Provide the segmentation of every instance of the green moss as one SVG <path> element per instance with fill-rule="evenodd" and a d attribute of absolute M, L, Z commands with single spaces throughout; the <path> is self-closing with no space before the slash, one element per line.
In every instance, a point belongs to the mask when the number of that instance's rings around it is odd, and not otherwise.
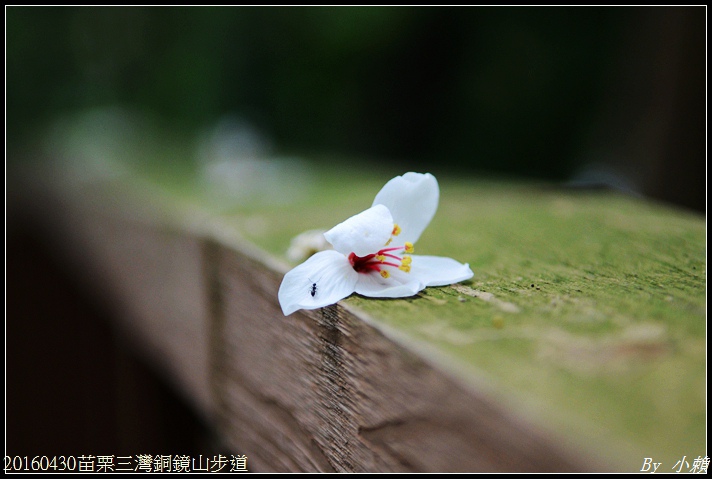
<path fill-rule="evenodd" d="M 580 443 L 585 437 L 598 438 L 593 448 L 605 455 L 620 443 L 630 447 L 630 452 L 631 470 L 646 456 L 667 462 L 705 452 L 705 310 L 705 226 L 703 218 L 612 193 L 573 192 L 525 185 L 470 183 L 441 178 L 441 204 L 435 219 L 416 246 L 419 253 L 449 256 L 471 264 L 476 276 L 466 286 L 495 295 L 491 301 L 469 296 L 449 287 L 427 289 L 416 297 L 385 301 L 354 295 L 346 300 L 383 324 L 445 354 L 455 367 L 490 381 L 494 388 L 525 407 L 526 414 Z M 364 179 L 336 174 L 325 177 L 318 199 L 263 213 L 270 227 L 260 234 L 248 233 L 251 241 L 282 257 L 291 237 L 305 229 L 329 227 L 369 206 L 372 197 L 389 177 Z"/>
<path fill-rule="evenodd" d="M 437 215 L 416 246 L 416 253 L 448 256 L 470 264 L 476 276 L 459 287 L 429 288 L 412 298 L 380 300 L 353 295 L 344 302 L 361 309 L 385 328 L 396 330 L 415 344 L 437 351 L 437 360 L 462 376 L 485 380 L 494 393 L 520 408 L 523 415 L 596 452 L 630 462 L 631 472 L 648 456 L 670 467 L 683 456 L 694 457 L 705 452 L 706 372 L 706 250 L 704 218 L 656 204 L 611 193 L 562 190 L 548 186 L 489 181 L 467 181 L 440 176 L 441 200 Z M 280 185 L 256 179 L 264 193 L 221 203 L 197 178 L 198 168 L 181 168 L 188 178 L 151 173 L 143 174 L 178 203 L 194 205 L 238 227 L 246 239 L 283 260 L 291 238 L 305 230 L 330 227 L 369 207 L 378 189 L 394 175 L 364 162 L 352 168 L 323 163 L 306 171 L 298 196 L 282 202 L 267 201 Z"/>

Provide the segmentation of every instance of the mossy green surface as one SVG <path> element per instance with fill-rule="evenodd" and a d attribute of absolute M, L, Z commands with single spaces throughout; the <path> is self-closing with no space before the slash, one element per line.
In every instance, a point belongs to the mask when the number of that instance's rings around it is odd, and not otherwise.
<path fill-rule="evenodd" d="M 416 246 L 416 253 L 447 256 L 470 264 L 476 276 L 458 287 L 428 288 L 415 297 L 383 301 L 354 295 L 344 301 L 364 311 L 375 320 L 436 352 L 438 358 L 464 377 L 471 375 L 524 416 L 569 438 L 578 447 L 588 447 L 591 452 L 636 472 L 646 456 L 671 468 L 679 458 L 706 455 L 706 248 L 704 219 L 693 214 L 606 191 L 592 192 L 557 189 L 545 186 L 440 177 L 441 199 L 437 215 Z M 224 215 L 225 221 L 236 222 L 247 239 L 283 260 L 291 238 L 304 230 L 330 227 L 370 206 L 374 195 L 392 175 L 369 168 L 341 172 L 323 166 L 297 200 L 262 208 L 257 200 Z"/>
<path fill-rule="evenodd" d="M 352 296 L 343 301 L 366 312 L 375 322 L 424 351 L 433 352 L 433 359 L 464 379 L 470 378 L 526 419 L 550 429 L 565 440 L 611 462 L 600 467 L 624 464 L 625 472 L 639 471 L 646 456 L 663 463 L 659 471 L 671 472 L 676 461 L 706 456 L 706 226 L 704 217 L 662 205 L 610 192 L 564 189 L 543 185 L 438 176 L 441 192 L 439 211 L 416 245 L 416 254 L 443 255 L 468 263 L 476 275 L 469 281 L 452 287 L 429 288 L 412 298 L 383 300 Z M 202 211 L 234 227 L 250 242 L 283 261 L 291 239 L 305 230 L 328 228 L 369 207 L 377 191 L 397 172 L 370 162 L 286 161 L 249 164 L 231 183 L 207 181 L 202 168 L 185 163 L 146 168 L 132 164 L 131 173 L 118 181 L 147 185 L 171 199 L 176 211 Z"/>

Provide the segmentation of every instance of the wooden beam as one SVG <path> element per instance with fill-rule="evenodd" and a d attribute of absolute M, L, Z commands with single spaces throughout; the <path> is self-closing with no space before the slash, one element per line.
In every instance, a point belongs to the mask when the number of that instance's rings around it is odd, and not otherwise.
<path fill-rule="evenodd" d="M 321 194 L 275 204 L 244 198 L 223 212 L 194 188 L 185 190 L 144 175 L 87 177 L 61 165 L 50 181 L 35 174 L 24 176 L 23 214 L 34 214 L 81 275 L 121 313 L 123 328 L 216 429 L 232 451 L 248 455 L 250 468 L 257 471 L 638 471 L 646 456 L 672 467 L 675 457 L 705 455 L 705 225 L 702 217 L 609 193 L 574 193 L 528 185 L 442 179 L 441 208 L 430 232 L 418 243 L 424 253 L 451 256 L 471 264 L 476 274 L 472 281 L 451 287 L 429 288 L 415 297 L 384 301 L 353 296 L 331 307 L 283 316 L 276 298 L 282 275 L 292 266 L 283 258 L 290 238 L 307 229 L 330 226 L 363 209 L 384 180 L 329 170 L 312 180 Z"/>

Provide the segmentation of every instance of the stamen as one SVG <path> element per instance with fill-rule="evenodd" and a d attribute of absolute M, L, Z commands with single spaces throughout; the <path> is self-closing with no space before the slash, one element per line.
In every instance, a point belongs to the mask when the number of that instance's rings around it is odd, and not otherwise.
<path fill-rule="evenodd" d="M 399 267 L 399 265 L 394 263 L 388 262 L 381 262 L 383 263 L 379 263 L 379 264 L 387 266 L 395 267 Z"/>
<path fill-rule="evenodd" d="M 355 271 L 359 273 L 366 273 L 377 272 L 384 278 L 390 277 L 390 273 L 382 268 L 391 267 L 399 269 L 404 272 L 409 273 L 411 269 L 412 258 L 406 255 L 400 256 L 399 253 L 412 253 L 414 249 L 413 243 L 407 242 L 402 246 L 384 248 L 375 253 L 360 257 L 352 252 L 348 258 L 350 263 Z"/>
<path fill-rule="evenodd" d="M 394 227 L 392 233 L 393 236 L 397 236 L 401 233 L 401 229 L 398 224 L 394 224 Z"/>

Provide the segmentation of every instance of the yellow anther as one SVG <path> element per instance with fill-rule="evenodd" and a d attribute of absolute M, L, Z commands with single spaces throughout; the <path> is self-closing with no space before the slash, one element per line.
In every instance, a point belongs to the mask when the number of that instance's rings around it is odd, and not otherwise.
<path fill-rule="evenodd" d="M 409 273 L 411 269 L 411 266 L 409 265 L 404 264 L 400 266 L 399 269 L 407 273 Z"/>
<path fill-rule="evenodd" d="M 393 236 L 397 236 L 401 233 L 401 229 L 398 224 L 394 224 L 393 231 L 392 229 L 392 234 Z"/>
<path fill-rule="evenodd" d="M 386 258 L 384 255 L 376 255 L 375 258 L 380 262 L 384 262 Z"/>
<path fill-rule="evenodd" d="M 414 251 L 414 247 L 413 243 L 409 242 L 406 242 L 405 245 L 405 252 L 408 253 L 413 253 Z"/>
<path fill-rule="evenodd" d="M 380 274 L 383 278 L 388 278 L 390 275 L 388 271 L 386 270 L 382 270 L 381 269 Z"/>
<path fill-rule="evenodd" d="M 401 261 L 402 264 L 405 265 L 410 265 L 412 262 L 412 258 L 408 256 L 404 256 Z"/>
<path fill-rule="evenodd" d="M 389 238 L 387 242 L 385 244 L 385 246 L 391 245 L 389 244 L 392 242 L 392 238 Z"/>

